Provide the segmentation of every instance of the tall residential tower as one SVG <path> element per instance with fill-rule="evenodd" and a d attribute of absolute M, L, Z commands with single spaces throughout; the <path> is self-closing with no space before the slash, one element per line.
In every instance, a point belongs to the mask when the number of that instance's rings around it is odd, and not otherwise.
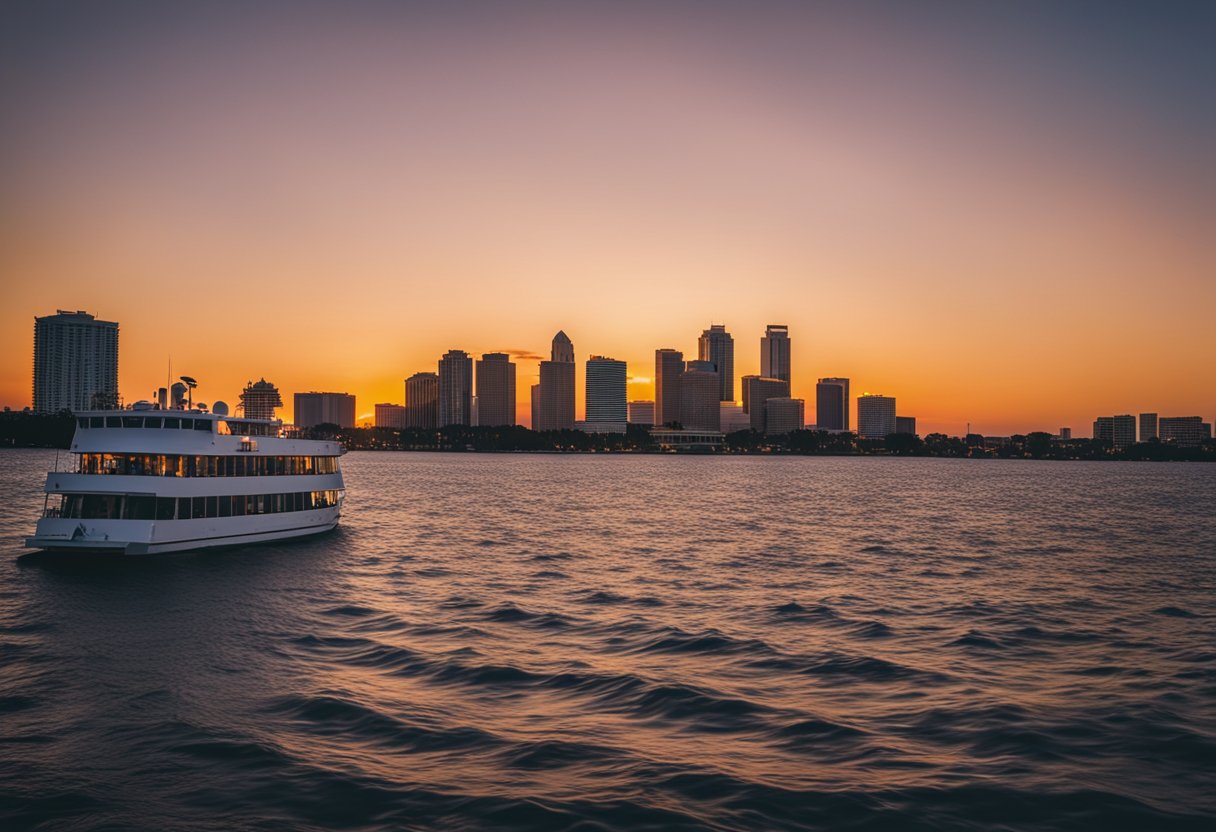
<path fill-rule="evenodd" d="M 59 411 L 115 407 L 118 402 L 118 323 L 96 320 L 94 316 L 82 311 L 73 312 L 58 310 L 54 316 L 35 317 L 33 384 L 33 411 L 50 413 Z"/>

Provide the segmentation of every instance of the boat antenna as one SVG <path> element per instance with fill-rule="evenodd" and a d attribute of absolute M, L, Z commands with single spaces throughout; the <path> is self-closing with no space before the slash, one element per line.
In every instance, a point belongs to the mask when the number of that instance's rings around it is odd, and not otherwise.
<path fill-rule="evenodd" d="M 192 398 L 193 391 L 198 385 L 198 381 L 189 376 L 181 376 L 180 380 L 187 385 L 188 393 L 188 410 L 193 411 Z"/>

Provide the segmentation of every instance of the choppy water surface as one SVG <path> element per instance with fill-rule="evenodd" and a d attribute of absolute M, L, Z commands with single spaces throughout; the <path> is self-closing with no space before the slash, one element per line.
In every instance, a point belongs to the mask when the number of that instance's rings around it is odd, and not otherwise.
<path fill-rule="evenodd" d="M 7 829 L 703 828 L 1110 829 L 1206 828 L 1216 814 L 1216 466 L 807 458 L 702 458 L 353 453 L 345 457 L 349 499 L 339 532 L 304 543 L 89 563 L 14 558 L 41 504 L 38 488 L 55 452 L 5 451 L 0 463 L 0 825 Z"/>

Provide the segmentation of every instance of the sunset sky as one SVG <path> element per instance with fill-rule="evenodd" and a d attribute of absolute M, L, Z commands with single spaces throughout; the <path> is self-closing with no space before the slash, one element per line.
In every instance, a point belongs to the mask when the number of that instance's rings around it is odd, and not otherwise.
<path fill-rule="evenodd" d="M 307 389 L 355 392 L 361 416 L 377 402 L 403 402 L 403 379 L 451 349 L 517 351 L 521 422 L 541 356 L 558 328 L 571 335 L 580 365 L 593 352 L 628 361 L 632 398 L 650 398 L 655 347 L 694 351 L 700 330 L 724 322 L 736 341 L 736 375 L 759 371 L 759 339 L 767 323 L 788 324 L 793 342 L 793 387 L 813 421 L 816 377 L 849 376 L 853 390 L 893 394 L 921 431 L 1005 433 L 1070 426 L 1085 436 L 1095 415 L 1146 411 L 1211 418 L 1216 412 L 1216 3 L 550 3 L 7 3 L 0 8 L 0 405 L 30 405 L 33 317 L 71 308 L 120 322 L 120 391 L 129 400 L 148 397 L 172 368 L 200 379 L 199 399 L 235 401 L 245 381 L 265 376 L 290 395 Z"/>

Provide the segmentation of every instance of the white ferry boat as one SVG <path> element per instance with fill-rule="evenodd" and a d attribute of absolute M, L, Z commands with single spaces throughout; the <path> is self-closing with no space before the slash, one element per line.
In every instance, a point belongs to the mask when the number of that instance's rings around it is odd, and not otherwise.
<path fill-rule="evenodd" d="M 345 490 L 338 457 L 345 451 L 338 442 L 294 438 L 284 435 L 281 422 L 246 419 L 196 410 L 158 409 L 142 402 L 131 409 L 79 412 L 71 448 L 72 470 L 49 472 L 45 485 L 46 503 L 34 536 L 26 539 L 26 547 L 54 551 L 147 554 L 280 540 L 333 530 L 339 520 Z"/>

